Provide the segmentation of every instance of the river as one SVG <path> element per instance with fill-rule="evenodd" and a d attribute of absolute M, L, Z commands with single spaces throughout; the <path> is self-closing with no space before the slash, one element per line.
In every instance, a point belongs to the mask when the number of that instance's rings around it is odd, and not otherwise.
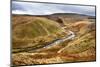
<path fill-rule="evenodd" d="M 71 31 L 67 31 L 70 33 L 68 34 L 64 37 L 62 39 L 58 39 L 52 42 L 52 43 L 45 46 L 42 48 L 49 48 L 53 46 L 54 45 L 58 45 L 63 42 L 67 40 L 73 40 L 75 37 L 75 33 Z"/>

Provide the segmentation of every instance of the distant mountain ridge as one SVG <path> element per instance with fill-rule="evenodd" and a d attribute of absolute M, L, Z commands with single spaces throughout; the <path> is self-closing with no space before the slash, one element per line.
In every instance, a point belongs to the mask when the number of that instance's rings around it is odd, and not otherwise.
<path fill-rule="evenodd" d="M 52 13 L 54 14 L 42 15 L 37 15 L 25 14 L 12 14 L 15 15 L 20 15 L 33 16 L 45 16 L 58 15 L 77 15 L 86 16 L 90 16 L 90 15 L 81 14 L 75 13 Z M 94 17 L 96 16 L 91 16 L 93 17 Z"/>

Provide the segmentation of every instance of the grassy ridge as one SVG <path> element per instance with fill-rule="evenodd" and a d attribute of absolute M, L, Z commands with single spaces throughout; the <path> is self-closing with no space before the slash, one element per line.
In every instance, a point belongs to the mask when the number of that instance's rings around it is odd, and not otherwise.
<path fill-rule="evenodd" d="M 35 46 L 38 44 L 41 44 L 42 46 L 42 42 L 44 45 L 45 42 L 50 41 L 54 39 L 52 36 L 56 34 L 63 31 L 58 23 L 54 21 L 44 18 L 34 17 L 34 18 L 27 22 L 21 23 L 23 22 L 19 21 L 20 23 L 16 25 L 13 29 L 13 48 L 21 48 Z M 49 39 L 51 40 L 48 40 L 48 36 L 51 36 Z"/>
<path fill-rule="evenodd" d="M 24 24 L 23 24 L 16 26 L 16 28 L 14 30 L 14 35 L 19 38 L 25 38 L 25 37 L 29 38 L 33 38 L 39 36 L 43 36 L 48 35 L 52 33 L 56 33 L 62 30 L 61 29 L 61 28 L 58 23 L 55 22 L 44 18 L 36 18 L 35 20 L 27 22 Z"/>

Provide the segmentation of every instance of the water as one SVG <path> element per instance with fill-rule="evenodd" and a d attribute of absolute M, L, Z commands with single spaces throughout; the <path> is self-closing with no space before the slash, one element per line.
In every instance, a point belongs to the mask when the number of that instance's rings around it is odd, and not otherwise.
<path fill-rule="evenodd" d="M 70 31 L 69 30 L 69 34 L 64 37 L 64 38 L 56 40 L 50 44 L 42 48 L 50 48 L 50 46 L 57 45 L 67 40 L 73 40 L 75 36 L 74 32 Z"/>

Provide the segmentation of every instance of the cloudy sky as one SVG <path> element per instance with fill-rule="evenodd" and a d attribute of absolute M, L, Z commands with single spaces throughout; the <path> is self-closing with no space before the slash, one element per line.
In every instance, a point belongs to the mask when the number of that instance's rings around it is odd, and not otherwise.
<path fill-rule="evenodd" d="M 93 6 L 86 6 L 72 5 L 57 4 L 53 4 L 41 3 L 37 3 L 27 2 L 23 2 L 13 1 L 12 4 L 12 14 L 23 14 L 38 15 L 46 15 L 56 13 L 75 13 L 88 15 L 95 16 L 95 7 Z"/>

